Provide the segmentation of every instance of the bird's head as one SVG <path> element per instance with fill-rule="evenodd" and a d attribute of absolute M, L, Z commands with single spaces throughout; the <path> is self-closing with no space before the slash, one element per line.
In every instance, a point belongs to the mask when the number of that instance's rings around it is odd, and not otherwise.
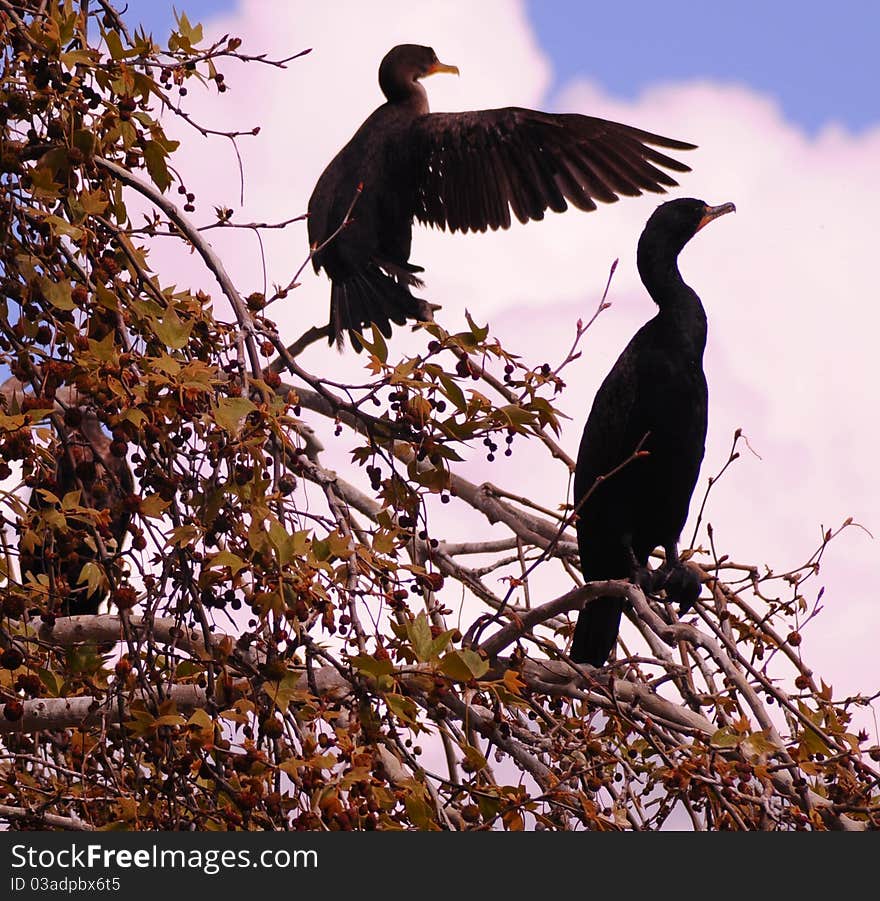
<path fill-rule="evenodd" d="M 643 282 L 659 305 L 658 286 L 663 285 L 673 272 L 678 278 L 677 258 L 684 247 L 697 232 L 711 221 L 736 209 L 733 203 L 726 203 L 716 206 L 710 206 L 704 201 L 692 198 L 681 198 L 664 203 L 656 209 L 649 219 L 639 239 L 637 257 L 638 269 Z"/>
<path fill-rule="evenodd" d="M 433 48 L 412 44 L 402 44 L 394 47 L 384 56 L 379 69 L 379 81 L 381 89 L 387 98 L 392 101 L 405 98 L 416 90 L 415 85 L 420 79 L 436 73 L 450 73 L 459 74 L 458 67 L 440 63 Z"/>
<path fill-rule="evenodd" d="M 681 198 L 664 203 L 657 208 L 648 220 L 640 240 L 640 246 L 645 243 L 663 247 L 666 252 L 676 256 L 699 230 L 716 218 L 736 210 L 734 203 L 726 203 L 712 207 L 702 200 L 691 198 Z"/>
<path fill-rule="evenodd" d="M 726 213 L 736 212 L 736 207 L 731 203 L 723 203 L 718 206 L 711 206 L 704 200 L 697 200 L 692 197 L 681 197 L 677 200 L 671 200 L 657 207 L 648 220 L 639 242 L 639 257 L 666 258 L 673 262 L 690 239 L 704 226 Z"/>

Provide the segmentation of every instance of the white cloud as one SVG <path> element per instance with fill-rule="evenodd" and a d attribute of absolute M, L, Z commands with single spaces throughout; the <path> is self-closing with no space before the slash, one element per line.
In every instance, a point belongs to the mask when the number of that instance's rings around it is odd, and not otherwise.
<path fill-rule="evenodd" d="M 681 271 L 705 301 L 711 327 L 705 365 L 710 386 L 710 431 L 701 484 L 725 462 L 733 430 L 741 425 L 761 459 L 746 453 L 713 492 L 708 514 L 722 549 L 736 559 L 787 568 L 803 562 L 819 539 L 819 525 L 833 526 L 849 515 L 880 531 L 880 480 L 876 475 L 877 409 L 880 362 L 875 346 L 880 324 L 876 278 L 876 212 L 880 205 L 880 128 L 856 137 L 834 128 L 811 138 L 784 119 L 776 103 L 744 87 L 697 82 L 656 87 L 632 102 L 616 101 L 588 82 L 568 85 L 555 106 L 611 118 L 698 143 L 677 195 L 737 203 L 738 212 L 699 234 L 682 256 Z M 521 3 L 399 2 L 313 4 L 247 0 L 236 16 L 210 24 L 211 31 L 239 34 L 249 50 L 283 56 L 312 45 L 314 52 L 283 71 L 255 65 L 227 67 L 228 92 L 221 99 L 191 88 L 186 107 L 201 121 L 215 128 L 261 126 L 260 137 L 241 141 L 247 184 L 242 220 L 279 220 L 303 211 L 321 169 L 381 99 L 376 80 L 377 63 L 392 44 L 404 41 L 431 43 L 441 59 L 461 67 L 461 79 L 439 76 L 426 84 L 434 110 L 541 104 L 549 83 L 550 68 L 535 41 Z M 621 260 L 611 293 L 613 304 L 587 336 L 583 356 L 567 370 L 569 387 L 561 405 L 573 416 L 562 440 L 573 455 L 594 391 L 635 328 L 655 311 L 634 270 L 636 240 L 658 197 L 628 199 L 585 216 L 575 211 L 499 234 L 462 237 L 417 229 L 412 259 L 426 268 L 426 297 L 444 305 L 440 320 L 457 328 L 466 307 L 491 324 L 509 348 L 536 362 L 559 360 L 570 344 L 576 320 L 594 309 L 613 258 Z M 877 687 L 874 641 L 880 622 L 870 583 L 878 561 L 878 543 L 853 529 L 832 545 L 815 585 L 827 584 L 825 614 L 811 627 L 805 647 L 838 693 Z M 177 162 L 205 213 L 213 202 L 239 207 L 235 159 L 221 138 L 204 142 L 191 132 Z M 535 454 L 520 443 L 513 458 L 488 467 L 475 451 L 469 475 L 508 485 L 527 483 L 550 506 L 563 500 L 564 477 L 554 470 L 538 485 Z M 302 286 L 274 311 L 286 338 L 327 320 L 329 283 L 307 271 Z M 216 244 L 243 292 L 261 287 L 262 279 L 258 246 L 249 233 L 216 234 Z M 270 281 L 287 282 L 308 251 L 304 227 L 265 235 Z M 362 377 L 362 360 L 315 347 L 303 359 L 311 368 L 332 366 L 337 377 Z M 404 330 L 394 336 L 396 350 L 413 341 Z"/>

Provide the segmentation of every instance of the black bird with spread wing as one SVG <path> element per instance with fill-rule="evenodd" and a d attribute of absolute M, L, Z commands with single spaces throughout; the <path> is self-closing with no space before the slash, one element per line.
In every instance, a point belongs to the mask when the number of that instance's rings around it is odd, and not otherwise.
<path fill-rule="evenodd" d="M 664 203 L 651 215 L 638 244 L 637 264 L 642 281 L 660 311 L 635 334 L 599 388 L 583 433 L 575 471 L 574 501 L 579 507 L 577 530 L 582 573 L 587 581 L 631 578 L 651 588 L 666 587 L 667 597 L 679 601 L 684 613 L 699 596 L 699 580 L 679 562 L 677 547 L 703 457 L 707 423 L 708 391 L 702 365 L 708 323 L 699 297 L 681 278 L 676 260 L 688 241 L 707 223 L 735 209 L 732 203 L 712 207 L 700 200 L 685 198 Z M 622 599 L 608 596 L 589 602 L 579 614 L 570 654 L 575 662 L 603 666 L 616 643 L 623 605 Z M 649 556 L 658 545 L 665 549 L 666 561 L 660 572 L 646 570 Z M 632 459 L 637 449 L 646 453 Z"/>
<path fill-rule="evenodd" d="M 417 275 L 423 269 L 410 263 L 412 220 L 456 232 L 509 228 L 512 212 L 522 222 L 542 219 L 547 208 L 562 213 L 569 203 L 584 211 L 596 209 L 596 201 L 615 202 L 620 195 L 635 196 L 647 191 L 662 193 L 678 183 L 662 169 L 685 172 L 690 168 L 653 148 L 693 149 L 693 145 L 617 123 L 578 114 L 553 114 L 514 107 L 457 113 L 430 113 L 422 78 L 438 72 L 458 72 L 458 68 L 440 63 L 431 48 L 408 44 L 394 47 L 380 63 L 379 84 L 388 101 L 375 110 L 325 169 L 308 203 L 308 230 L 315 270 L 325 269 L 332 282 L 329 336 L 341 345 L 344 331 L 359 331 L 373 323 L 389 338 L 392 324 L 431 318 L 431 306 L 410 293 L 423 285 Z"/>

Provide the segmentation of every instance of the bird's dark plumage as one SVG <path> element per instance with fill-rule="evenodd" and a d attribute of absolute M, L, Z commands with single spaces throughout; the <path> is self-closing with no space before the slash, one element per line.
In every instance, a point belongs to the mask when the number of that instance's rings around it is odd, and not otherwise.
<path fill-rule="evenodd" d="M 699 583 L 678 564 L 677 545 L 702 462 L 707 424 L 708 393 L 702 363 L 706 339 L 706 317 L 698 295 L 682 280 L 677 263 L 679 253 L 702 225 L 734 209 L 732 203 L 710 208 L 703 201 L 687 198 L 664 203 L 651 215 L 638 244 L 638 269 L 643 282 L 660 311 L 635 334 L 599 388 L 585 427 L 576 464 L 574 499 L 580 505 L 577 529 L 582 572 L 587 581 L 636 577 L 657 588 L 665 582 L 668 596 L 675 595 L 686 610 L 699 594 Z M 616 642 L 622 610 L 622 600 L 603 596 L 587 604 L 579 615 L 570 654 L 575 662 L 603 666 Z M 661 545 L 666 551 L 663 579 L 645 570 L 652 550 Z M 647 454 L 629 459 L 639 449 Z M 623 466 L 606 480 L 596 481 Z"/>
<path fill-rule="evenodd" d="M 80 581 L 84 566 L 93 561 L 112 567 L 122 548 L 131 515 L 124 502 L 134 489 L 132 474 L 125 460 L 112 454 L 109 439 L 102 430 L 93 413 L 83 411 L 80 426 L 65 429 L 64 440 L 59 443 L 55 469 L 51 478 L 38 483 L 32 492 L 29 503 L 31 509 L 42 515 L 44 526 L 39 535 L 41 542 L 21 547 L 20 568 L 25 582 L 29 573 L 35 578 L 51 574 L 50 586 L 55 585 L 56 597 L 50 598 L 50 606 L 63 615 L 95 614 L 107 593 L 105 587 L 90 591 L 88 584 Z M 48 491 L 60 500 L 67 494 L 81 489 L 78 506 L 96 510 L 100 513 L 97 531 L 107 551 L 106 559 L 99 554 L 95 530 L 85 517 L 67 512 L 65 528 L 49 527 L 46 515 L 58 506 L 42 492 Z"/>
<path fill-rule="evenodd" d="M 343 332 L 376 324 L 387 338 L 391 333 L 391 322 L 430 318 L 430 306 L 410 293 L 422 284 L 417 275 L 422 269 L 409 263 L 412 220 L 452 231 L 483 231 L 509 227 L 512 214 L 522 222 L 542 219 L 546 210 L 565 211 L 569 202 L 581 210 L 595 210 L 597 201 L 614 202 L 621 195 L 635 196 L 645 191 L 662 192 L 678 183 L 662 169 L 685 172 L 690 168 L 654 148 L 689 149 L 695 146 L 610 121 L 576 114 L 553 114 L 519 108 L 431 114 L 420 79 L 436 72 L 457 72 L 456 68 L 439 63 L 433 49 L 416 45 L 399 45 L 382 60 L 378 79 L 387 101 L 372 114 L 323 172 L 310 198 L 308 228 L 315 270 L 325 269 L 332 282 L 330 323 L 331 339 L 341 343 Z"/>

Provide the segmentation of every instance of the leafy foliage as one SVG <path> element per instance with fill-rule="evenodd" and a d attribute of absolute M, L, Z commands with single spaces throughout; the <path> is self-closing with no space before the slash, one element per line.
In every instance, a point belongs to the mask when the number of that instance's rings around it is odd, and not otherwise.
<path fill-rule="evenodd" d="M 188 214 L 196 211 L 161 120 L 172 115 L 211 135 L 182 108 L 189 87 L 226 91 L 222 67 L 244 60 L 282 68 L 290 61 L 245 55 L 235 36 L 210 44 L 182 13 L 166 47 L 128 28 L 109 3 L 0 1 L 0 171 L 0 358 L 10 369 L 0 421 L 0 476 L 12 482 L 1 503 L 8 538 L 2 565 L 0 815 L 14 825 L 88 829 L 659 829 L 675 811 L 698 829 L 863 829 L 879 823 L 877 749 L 850 729 L 855 711 L 873 698 L 837 698 L 804 661 L 801 635 L 821 606 L 807 597 L 831 532 L 804 566 L 783 574 L 734 563 L 710 546 L 692 549 L 705 589 L 693 616 L 681 623 L 669 606 L 625 583 L 581 586 L 570 509 L 562 504 L 572 461 L 557 443 L 564 371 L 588 325 L 560 365 L 533 365 L 504 348 L 471 315 L 459 332 L 427 323 L 423 352 L 397 360 L 379 332 L 365 335 L 367 381 L 346 386 L 301 368 L 296 344 L 285 347 L 262 292 L 242 296 Z M 574 666 L 565 655 L 574 610 L 609 591 L 627 596 L 640 641 L 601 672 Z M 542 502 L 466 478 L 475 445 L 491 460 L 525 440 L 539 446 L 558 473 L 558 496 Z M 133 491 L 80 467 L 67 491 L 53 482 L 83 417 L 94 417 L 109 438 L 109 452 L 132 467 Z M 214 276 L 232 322 L 215 315 L 214 299 L 149 268 L 150 242 L 167 235 L 191 246 Z M 63 617 L 71 555 L 83 565 L 75 581 L 106 596 L 106 615 Z M 437 505 L 456 505 L 464 523 L 480 517 L 486 535 L 439 541 L 429 528 Z M 325 467 L 322 434 L 354 441 L 346 472 Z M 115 489 L 126 512 L 127 535 L 114 539 L 107 495 Z M 128 213 L 134 193 L 154 210 L 141 225 Z M 537 604 L 553 578 L 567 580 L 570 592 Z M 26 554 L 48 562 L 37 576 L 21 565 Z M 229 210 L 217 210 L 213 227 L 237 227 Z M 272 299 L 296 291 L 296 277 Z"/>

